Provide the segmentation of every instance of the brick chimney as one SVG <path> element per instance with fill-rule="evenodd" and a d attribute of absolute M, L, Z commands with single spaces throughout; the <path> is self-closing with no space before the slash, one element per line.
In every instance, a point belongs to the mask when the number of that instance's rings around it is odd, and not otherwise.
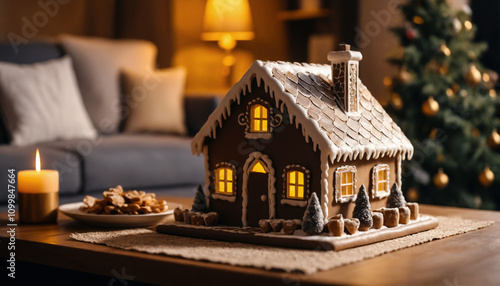
<path fill-rule="evenodd" d="M 362 58 L 362 55 L 359 51 L 350 51 L 350 45 L 344 44 L 340 44 L 340 51 L 333 51 L 328 53 L 328 60 L 331 61 L 332 71 L 332 77 L 333 89 L 335 93 L 339 98 L 343 104 L 346 112 L 352 112 L 350 113 L 358 112 L 359 108 L 358 86 L 359 62 Z"/>

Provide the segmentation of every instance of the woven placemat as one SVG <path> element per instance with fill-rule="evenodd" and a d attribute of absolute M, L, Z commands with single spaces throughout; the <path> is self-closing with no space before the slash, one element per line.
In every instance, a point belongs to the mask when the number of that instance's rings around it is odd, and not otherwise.
<path fill-rule="evenodd" d="M 464 233 L 486 227 L 494 223 L 490 221 L 477 221 L 459 218 L 439 217 L 439 226 L 435 229 L 403 237 L 338 252 L 290 249 L 254 245 L 239 243 L 217 241 L 159 234 L 150 229 L 129 229 L 125 230 L 79 233 L 71 233 L 71 238 L 80 241 L 105 245 L 117 248 L 155 254 L 161 254 L 180 257 L 188 259 L 199 260 L 235 265 L 309 274 L 370 258 L 430 241 Z"/>

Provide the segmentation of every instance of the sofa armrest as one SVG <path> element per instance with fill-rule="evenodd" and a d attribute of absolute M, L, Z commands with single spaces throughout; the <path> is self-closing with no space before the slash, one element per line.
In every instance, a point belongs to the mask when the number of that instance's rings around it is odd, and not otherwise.
<path fill-rule="evenodd" d="M 216 108 L 220 102 L 221 98 L 217 96 L 185 96 L 185 106 L 186 124 L 189 136 L 194 136 L 199 131 L 206 121 L 210 115 Z"/>

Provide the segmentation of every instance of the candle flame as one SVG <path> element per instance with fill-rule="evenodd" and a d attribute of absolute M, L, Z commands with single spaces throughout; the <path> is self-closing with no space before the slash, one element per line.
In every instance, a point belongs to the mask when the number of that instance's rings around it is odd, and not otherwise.
<path fill-rule="evenodd" d="M 37 147 L 36 156 L 36 171 L 39 172 L 40 172 L 41 168 L 41 165 L 39 151 Z"/>

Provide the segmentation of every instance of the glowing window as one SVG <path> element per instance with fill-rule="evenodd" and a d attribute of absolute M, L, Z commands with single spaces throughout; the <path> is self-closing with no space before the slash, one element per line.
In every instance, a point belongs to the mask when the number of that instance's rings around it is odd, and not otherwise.
<path fill-rule="evenodd" d="M 352 202 L 356 197 L 357 192 L 356 189 L 356 166 L 344 166 L 338 167 L 335 171 L 334 183 L 335 189 L 335 203 L 345 203 Z"/>
<path fill-rule="evenodd" d="M 389 169 L 388 165 L 383 164 L 385 165 L 379 165 L 375 167 L 375 174 L 374 172 L 376 188 L 377 193 L 388 193 L 389 191 Z"/>
<path fill-rule="evenodd" d="M 255 163 L 251 170 L 251 172 L 263 173 L 267 173 L 265 168 L 263 164 L 261 163 L 263 162 L 257 161 L 259 162 Z"/>
<path fill-rule="evenodd" d="M 344 196 L 350 196 L 354 195 L 354 172 L 349 170 L 347 170 L 341 173 L 341 185 L 340 183 L 341 191 L 341 195 Z"/>
<path fill-rule="evenodd" d="M 221 167 L 216 170 L 216 192 L 221 194 L 232 195 L 233 193 L 233 189 L 234 185 L 233 183 L 234 179 L 233 174 L 234 176 L 233 170 L 232 168 L 226 167 Z"/>
<path fill-rule="evenodd" d="M 300 171 L 292 170 L 294 171 L 288 171 L 287 174 L 287 198 L 294 199 L 304 199 L 304 190 L 305 186 L 304 177 L 304 173 Z"/>
<path fill-rule="evenodd" d="M 259 104 L 256 104 L 251 107 L 251 132 L 268 132 L 268 109 L 263 106 Z"/>

